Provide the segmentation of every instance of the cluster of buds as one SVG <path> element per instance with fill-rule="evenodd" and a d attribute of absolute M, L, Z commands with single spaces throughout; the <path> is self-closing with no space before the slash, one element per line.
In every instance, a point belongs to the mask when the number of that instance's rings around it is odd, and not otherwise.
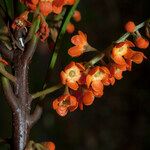
<path fill-rule="evenodd" d="M 44 16 L 48 16 L 51 13 L 59 14 L 61 13 L 64 6 L 67 5 L 73 5 L 75 2 L 75 0 L 20 0 L 20 2 L 24 3 L 28 8 L 34 11 L 34 9 L 35 11 L 38 6 L 40 11 Z"/>
<path fill-rule="evenodd" d="M 76 10 L 76 12 L 75 10 L 73 16 L 72 16 L 74 21 L 76 22 L 80 22 L 81 20 L 81 15 L 80 11 Z M 67 33 L 71 34 L 75 31 L 75 27 L 73 23 L 69 22 L 66 28 Z"/>
<path fill-rule="evenodd" d="M 100 98 L 103 94 L 104 88 L 105 86 L 114 85 L 116 80 L 122 79 L 122 75 L 124 71 L 132 71 L 132 63 L 140 64 L 146 57 L 143 52 L 135 50 L 137 48 L 145 49 L 149 46 L 149 41 L 145 39 L 140 35 L 139 38 L 139 30 L 137 33 L 136 27 L 133 22 L 129 22 L 125 25 L 125 29 L 133 35 L 136 36 L 134 43 L 126 39 L 123 40 L 114 44 L 108 49 L 102 53 L 91 46 L 89 44 L 87 41 L 87 35 L 80 31 L 77 33 L 79 34 L 72 37 L 71 42 L 75 45 L 68 50 L 68 54 L 72 57 L 78 57 L 86 52 L 93 51 L 97 51 L 95 52 L 99 54 L 88 62 L 81 62 L 83 63 L 72 62 L 65 67 L 63 71 L 61 71 L 60 75 L 62 84 L 66 86 L 68 90 L 64 94 L 53 101 L 53 109 L 61 116 L 65 116 L 69 111 L 72 112 L 79 107 L 82 111 L 84 105 L 88 106 L 92 104 L 95 98 L 96 97 Z"/>

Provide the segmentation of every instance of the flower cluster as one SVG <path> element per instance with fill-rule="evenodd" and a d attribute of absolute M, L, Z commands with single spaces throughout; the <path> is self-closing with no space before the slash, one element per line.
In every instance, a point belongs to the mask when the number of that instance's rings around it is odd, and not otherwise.
<path fill-rule="evenodd" d="M 62 12 L 63 6 L 68 5 L 73 5 L 75 2 L 75 0 L 19 0 L 23 3 L 30 9 L 34 11 L 39 5 L 39 9 L 41 13 L 45 16 L 47 16 L 51 13 L 60 14 Z"/>
<path fill-rule="evenodd" d="M 75 31 L 75 27 L 73 23 L 69 22 L 66 28 L 66 31 L 70 34 L 74 32 Z M 73 15 L 74 16 L 72 16 L 75 22 L 79 22 L 81 19 L 81 15 L 80 11 L 76 10 Z"/>
<path fill-rule="evenodd" d="M 109 50 L 105 50 L 103 58 L 101 54 L 97 49 L 96 53 L 98 53 L 97 56 L 90 60 L 90 66 L 89 62 L 81 63 L 72 62 L 65 67 L 63 71 L 61 71 L 60 75 L 62 84 L 69 88 L 65 94 L 59 97 L 53 101 L 53 107 L 60 116 L 65 116 L 68 111 L 73 112 L 78 106 L 82 111 L 85 104 L 86 106 L 91 105 L 96 97 L 101 97 L 103 94 L 105 86 L 114 85 L 115 80 L 120 80 L 123 76 L 122 77 L 123 72 L 128 70 L 131 71 L 132 67 L 132 63 L 140 64 L 146 57 L 143 52 L 137 51 L 135 47 L 142 48 L 147 48 L 149 43 L 145 38 L 144 43 L 142 40 L 137 43 L 138 38 L 142 38 L 142 36 L 135 39 L 134 43 L 126 39 L 117 43 L 113 44 Z M 87 41 L 87 35 L 80 31 L 79 30 L 78 35 L 76 35 L 71 38 L 71 42 L 75 45 L 68 50 L 68 54 L 72 57 L 77 57 L 81 55 L 86 52 L 96 50 L 95 48 L 91 47 Z M 133 23 L 129 22 L 125 27 L 128 32 L 132 33 L 136 31 L 136 27 Z M 109 56 L 105 55 L 109 53 Z M 145 43 L 146 40 L 146 45 Z"/>

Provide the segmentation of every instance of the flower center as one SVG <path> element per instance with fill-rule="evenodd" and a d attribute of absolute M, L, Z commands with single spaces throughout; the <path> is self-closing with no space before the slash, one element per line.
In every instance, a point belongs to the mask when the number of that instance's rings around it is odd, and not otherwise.
<path fill-rule="evenodd" d="M 71 70 L 69 73 L 70 78 L 71 77 L 74 77 L 76 74 L 74 70 Z"/>
<path fill-rule="evenodd" d="M 120 71 L 120 69 L 118 68 L 116 68 L 115 73 L 119 73 Z"/>
<path fill-rule="evenodd" d="M 125 45 L 121 47 L 118 49 L 118 54 L 121 55 L 125 55 L 127 51 L 127 46 Z"/>
<path fill-rule="evenodd" d="M 101 76 L 103 73 L 99 71 L 95 73 L 94 76 L 95 78 L 96 76 L 96 78 Z"/>
<path fill-rule="evenodd" d="M 61 106 L 68 107 L 66 106 L 70 105 L 70 103 L 69 99 L 64 99 L 58 104 Z"/>

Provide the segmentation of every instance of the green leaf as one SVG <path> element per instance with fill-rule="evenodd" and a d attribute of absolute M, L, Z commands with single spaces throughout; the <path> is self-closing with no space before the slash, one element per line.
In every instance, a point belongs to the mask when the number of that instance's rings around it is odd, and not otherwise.
<path fill-rule="evenodd" d="M 14 7 L 13 0 L 4 0 L 5 2 L 6 7 L 7 11 L 8 14 L 11 19 L 15 18 L 14 17 Z"/>
<path fill-rule="evenodd" d="M 66 31 L 67 24 L 70 22 L 71 17 L 72 17 L 75 10 L 76 10 L 76 6 L 77 7 L 80 0 L 76 0 L 75 4 L 71 7 L 69 11 L 65 17 L 61 27 L 61 29 L 58 36 L 56 41 L 54 50 L 51 61 L 50 62 L 49 69 L 52 70 L 55 66 L 56 62 L 59 52 L 61 43 L 61 39 L 62 39 Z"/>

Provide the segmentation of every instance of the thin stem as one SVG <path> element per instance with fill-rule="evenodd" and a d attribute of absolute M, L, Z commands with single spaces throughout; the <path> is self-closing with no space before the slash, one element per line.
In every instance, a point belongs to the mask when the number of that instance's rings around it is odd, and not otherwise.
<path fill-rule="evenodd" d="M 116 41 L 115 42 L 115 43 L 119 43 L 125 41 L 131 34 L 127 32 L 128 33 L 126 33 L 122 36 Z M 133 31 L 136 32 L 137 31 L 145 25 L 145 22 L 149 21 L 148 20 L 144 22 L 143 22 L 136 26 L 135 30 Z"/>
<path fill-rule="evenodd" d="M 105 55 L 109 52 L 110 52 L 110 51 L 112 48 L 113 44 L 112 44 L 102 52 L 99 52 L 99 54 L 93 58 L 86 64 L 85 63 L 86 67 L 94 66 L 92 65 L 96 64 L 98 61 L 102 60 Z M 127 32 L 128 33 L 126 33 L 117 40 L 116 39 L 115 43 L 119 43 L 125 41 L 131 34 Z M 150 21 L 150 19 L 146 20 L 145 22 L 143 22 L 136 26 L 134 33 L 135 32 L 136 32 L 145 25 L 145 23 Z"/>
<path fill-rule="evenodd" d="M 56 85 L 52 87 L 46 89 L 42 91 L 38 92 L 34 94 L 32 94 L 32 99 L 36 99 L 37 98 L 51 93 L 63 87 L 63 85 L 61 84 L 57 84 L 59 85 Z"/>
<path fill-rule="evenodd" d="M 17 99 L 14 94 L 11 86 L 8 79 L 4 77 L 2 77 L 2 82 L 4 93 L 6 97 L 6 99 L 8 103 L 8 104 L 11 108 L 13 112 L 15 112 L 18 106 Z"/>
<path fill-rule="evenodd" d="M 92 66 L 102 59 L 105 55 L 105 53 L 101 53 L 100 51 L 100 53 L 89 61 L 85 66 L 87 67 L 91 67 Z"/>
<path fill-rule="evenodd" d="M 1 62 L 0 65 L 0 73 L 8 79 L 15 83 L 16 83 L 17 80 L 16 77 L 11 74 L 5 70 L 4 66 Z"/>
<path fill-rule="evenodd" d="M 37 104 L 35 109 L 33 113 L 31 114 L 29 119 L 30 127 L 31 127 L 40 119 L 42 112 L 43 108 L 39 105 Z"/>

